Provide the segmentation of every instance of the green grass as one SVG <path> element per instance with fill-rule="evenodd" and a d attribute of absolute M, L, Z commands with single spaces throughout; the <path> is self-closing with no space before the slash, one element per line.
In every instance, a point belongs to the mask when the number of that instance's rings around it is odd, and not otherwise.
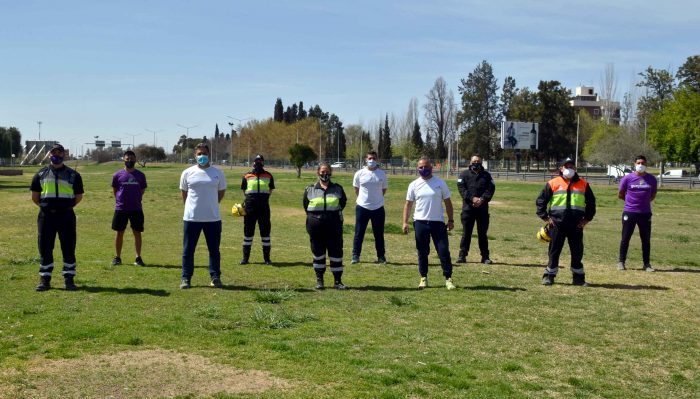
<path fill-rule="evenodd" d="M 206 246 L 202 237 L 195 256 L 196 267 L 191 290 L 179 290 L 182 238 L 182 204 L 178 190 L 179 165 L 150 165 L 144 169 L 150 183 L 143 202 L 146 219 L 143 256 L 148 267 L 133 267 L 133 238 L 126 233 L 122 266 L 110 266 L 115 236 L 110 227 L 113 204 L 109 180 L 118 164 L 79 166 L 87 188 L 84 201 L 78 206 L 78 293 L 57 289 L 37 294 L 36 207 L 31 203 L 27 187 L 35 169 L 26 169 L 24 176 L 0 177 L 3 226 L 0 238 L 0 397 L 32 397 L 42 390 L 34 381 L 36 366 L 48 361 L 77 360 L 123 352 L 160 349 L 207 357 L 223 367 L 266 371 L 293 384 L 283 392 L 275 389 L 256 394 L 218 393 L 213 397 L 444 398 L 658 398 L 694 398 L 700 390 L 700 262 L 697 255 L 700 248 L 700 191 L 662 189 L 653 208 L 652 263 L 660 272 L 642 273 L 640 240 L 635 236 L 630 246 L 626 272 L 616 272 L 622 202 L 616 199 L 616 186 L 593 185 L 599 204 L 597 217 L 586 229 L 584 262 L 591 287 L 571 287 L 568 267 L 562 269 L 554 287 L 539 285 L 547 249 L 534 238 L 541 223 L 534 214 L 534 201 L 544 183 L 497 182 L 489 233 L 493 266 L 480 265 L 475 239 L 468 264 L 455 268 L 456 291 L 445 290 L 436 256 L 431 252 L 430 288 L 419 292 L 415 245 L 412 235 L 401 235 L 401 213 L 410 176 L 390 176 L 387 204 L 387 266 L 378 266 L 371 231 L 366 234 L 361 263 L 349 265 L 354 219 L 351 173 L 333 174 L 349 196 L 344 235 L 347 292 L 312 290 L 315 282 L 301 201 L 304 186 L 315 181 L 311 171 L 304 171 L 298 180 L 293 171 L 273 169 L 277 188 L 272 197 L 272 266 L 264 265 L 257 231 L 250 265 L 240 265 L 243 219 L 230 217 L 231 204 L 243 200 L 239 185 L 243 169 L 225 170 L 230 187 L 222 204 L 222 291 L 208 287 Z M 460 224 L 449 236 L 452 256 L 456 258 L 461 232 Z M 193 384 L 206 384 L 208 376 L 199 374 Z M 561 263 L 567 267 L 569 252 L 565 248 Z M 449 183 L 459 207 L 454 178 Z M 200 397 L 192 392 L 179 392 L 180 397 Z"/>

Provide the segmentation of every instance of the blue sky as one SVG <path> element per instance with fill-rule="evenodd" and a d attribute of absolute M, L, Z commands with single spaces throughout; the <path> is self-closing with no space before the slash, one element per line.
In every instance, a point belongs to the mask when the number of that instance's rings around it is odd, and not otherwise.
<path fill-rule="evenodd" d="M 458 98 L 458 84 L 484 59 L 492 64 L 500 87 L 506 75 L 515 77 L 518 86 L 536 88 L 539 80 L 558 80 L 573 91 L 578 84 L 599 86 L 606 63 L 614 63 L 620 99 L 638 73 L 648 67 L 677 69 L 691 55 L 700 54 L 700 4 L 697 0 L 656 2 L 591 0 L 577 4 L 567 1 L 471 1 L 449 0 L 425 1 L 206 1 L 64 1 L 0 0 L 0 126 L 17 126 L 26 140 L 38 138 L 38 121 L 42 121 L 42 139 L 56 139 L 73 146 L 91 141 L 96 134 L 102 139 L 153 143 L 153 135 L 145 129 L 158 130 L 156 144 L 171 147 L 185 130 L 177 125 L 200 125 L 190 130 L 192 136 L 212 135 L 216 122 L 224 130 L 230 117 L 263 119 L 271 117 L 276 97 L 282 97 L 285 106 L 302 100 L 307 108 L 314 104 L 338 115 L 345 124 L 374 124 L 386 113 L 404 115 L 413 96 L 422 104 L 435 79 L 441 75 Z"/>

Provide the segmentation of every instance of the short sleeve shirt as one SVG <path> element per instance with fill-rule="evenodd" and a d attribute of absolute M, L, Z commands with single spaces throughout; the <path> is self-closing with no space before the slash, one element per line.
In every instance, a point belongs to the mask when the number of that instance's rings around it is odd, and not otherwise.
<path fill-rule="evenodd" d="M 375 210 L 384 206 L 384 199 L 383 190 L 388 189 L 388 183 L 385 171 L 378 168 L 371 170 L 367 168 L 362 168 L 355 173 L 353 180 L 353 186 L 360 189 L 357 197 L 356 204 L 368 210 Z"/>
<path fill-rule="evenodd" d="M 135 169 L 131 173 L 123 168 L 114 174 L 112 180 L 112 187 L 116 189 L 115 202 L 115 210 L 133 211 L 142 210 L 142 196 L 143 192 L 147 187 L 146 177 L 144 173 Z"/>
<path fill-rule="evenodd" d="M 439 221 L 444 222 L 444 214 L 443 201 L 451 197 L 451 193 L 446 183 L 438 177 L 433 175 L 430 179 L 426 180 L 422 178 L 418 178 L 410 183 L 408 188 L 406 200 L 415 202 L 415 210 L 413 216 L 413 220 L 426 221 Z"/>
<path fill-rule="evenodd" d="M 218 199 L 218 192 L 226 189 L 227 185 L 225 177 L 222 171 L 213 166 L 206 168 L 200 168 L 197 164 L 182 172 L 180 183 L 180 190 L 187 192 L 183 220 L 197 222 L 212 222 L 221 220 Z"/>
<path fill-rule="evenodd" d="M 647 173 L 640 176 L 635 173 L 630 173 L 621 179 L 619 187 L 619 191 L 625 192 L 625 201 L 624 212 L 647 213 L 651 213 L 651 198 L 657 191 L 657 181 L 655 177 Z"/>

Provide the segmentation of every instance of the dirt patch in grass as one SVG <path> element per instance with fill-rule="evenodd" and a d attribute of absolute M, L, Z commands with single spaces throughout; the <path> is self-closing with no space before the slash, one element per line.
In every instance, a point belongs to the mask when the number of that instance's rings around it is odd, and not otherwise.
<path fill-rule="evenodd" d="M 22 377 L 4 372 L 0 381 L 0 397 L 52 398 L 73 398 L 100 397 L 119 398 L 150 397 L 169 398 L 179 396 L 210 397 L 216 394 L 254 394 L 272 389 L 283 390 L 291 388 L 292 384 L 286 380 L 273 377 L 267 372 L 252 370 L 241 370 L 224 364 L 220 364 L 200 355 L 161 350 L 146 350 L 142 351 L 130 351 L 106 355 L 92 355 L 77 359 L 67 359 L 32 361 L 24 371 Z"/>

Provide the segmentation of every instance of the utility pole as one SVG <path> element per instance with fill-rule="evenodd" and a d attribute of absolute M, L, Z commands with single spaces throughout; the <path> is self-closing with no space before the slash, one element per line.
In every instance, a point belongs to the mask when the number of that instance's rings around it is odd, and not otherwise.
<path fill-rule="evenodd" d="M 37 121 L 38 127 L 38 141 L 41 141 L 41 129 L 42 121 Z"/>
<path fill-rule="evenodd" d="M 200 125 L 186 126 L 185 126 L 181 124 L 177 124 L 177 126 L 181 127 L 185 129 L 186 129 L 186 139 L 183 148 L 181 148 L 181 164 L 183 161 L 183 155 L 184 149 L 188 146 L 189 134 L 189 129 L 194 128 L 199 126 Z"/>
<path fill-rule="evenodd" d="M 228 115 L 226 115 L 228 119 L 234 120 L 238 122 L 239 130 L 238 128 L 239 136 L 240 137 L 243 128 L 241 124 L 245 121 L 253 119 L 252 117 L 242 118 L 233 117 Z M 231 164 L 233 164 L 233 135 L 231 135 L 231 155 L 230 153 L 231 160 Z M 249 134 L 248 157 L 248 165 L 250 165 L 250 155 L 251 139 Z M 234 124 L 230 123 L 229 124 L 232 128 L 233 130 L 233 125 Z"/>
<path fill-rule="evenodd" d="M 580 109 L 577 113 L 577 128 L 576 133 L 575 160 L 575 167 L 578 168 L 578 163 L 579 143 L 579 137 L 580 117 Z"/>
<path fill-rule="evenodd" d="M 143 129 L 153 134 L 153 146 L 156 147 L 156 133 L 163 131 L 161 130 L 163 129 L 159 130 Z"/>
<path fill-rule="evenodd" d="M 132 146 L 131 148 L 132 152 L 135 146 L 134 141 L 135 140 L 135 136 L 139 136 L 140 134 L 141 133 L 135 134 L 130 134 L 128 133 L 126 134 L 132 137 Z"/>

